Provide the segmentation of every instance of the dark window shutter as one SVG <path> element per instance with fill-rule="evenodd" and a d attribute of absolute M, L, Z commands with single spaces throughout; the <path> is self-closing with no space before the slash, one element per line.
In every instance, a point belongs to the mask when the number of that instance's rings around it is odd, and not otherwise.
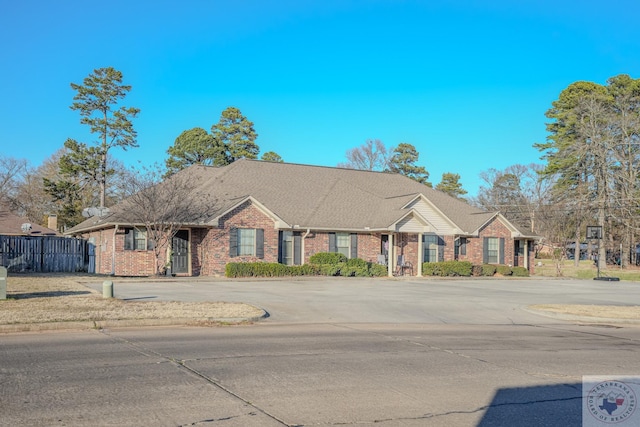
<path fill-rule="evenodd" d="M 329 233 L 329 252 L 333 253 L 336 252 L 337 252 L 336 239 L 336 234 L 334 233 Z"/>
<path fill-rule="evenodd" d="M 147 250 L 152 250 L 155 248 L 155 244 L 154 240 L 149 237 L 150 233 L 148 227 L 145 232 L 146 238 L 147 238 L 146 247 Z"/>
<path fill-rule="evenodd" d="M 262 259 L 264 258 L 264 230 L 262 229 L 256 229 L 256 257 Z"/>
<path fill-rule="evenodd" d="M 278 263 L 282 263 L 284 262 L 283 257 L 283 248 L 284 244 L 283 237 L 284 233 L 281 229 L 279 232 L 278 239 Z"/>
<path fill-rule="evenodd" d="M 356 233 L 352 233 L 350 237 L 351 237 L 350 248 L 350 258 L 354 259 L 358 257 L 357 243 L 358 241 L 357 237 L 358 237 Z"/>
<path fill-rule="evenodd" d="M 301 235 L 298 231 L 298 233 L 294 233 L 294 240 L 293 244 L 294 256 L 294 265 L 300 265 L 302 264 L 301 259 Z"/>
<path fill-rule="evenodd" d="M 488 249 L 489 241 L 487 237 L 484 237 L 483 240 L 483 262 L 484 264 L 488 264 Z"/>
<path fill-rule="evenodd" d="M 440 262 L 444 262 L 444 251 L 445 243 L 443 239 L 439 236 L 438 237 L 438 261 Z"/>
<path fill-rule="evenodd" d="M 133 229 L 126 229 L 124 237 L 124 250 L 133 250 L 134 244 L 133 234 Z"/>
<path fill-rule="evenodd" d="M 505 247 L 505 240 L 504 238 L 500 238 L 499 243 L 499 264 L 504 264 L 505 262 L 505 253 L 504 255 Z"/>
<path fill-rule="evenodd" d="M 236 257 L 238 254 L 238 229 L 236 228 L 231 228 L 229 232 L 229 256 L 232 257 Z"/>

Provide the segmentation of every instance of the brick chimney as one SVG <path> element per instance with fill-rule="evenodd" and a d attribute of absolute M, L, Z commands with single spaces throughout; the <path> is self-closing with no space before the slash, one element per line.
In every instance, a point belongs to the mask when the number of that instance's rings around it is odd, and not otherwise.
<path fill-rule="evenodd" d="M 57 231 L 58 231 L 57 216 L 58 215 L 52 214 L 48 215 L 47 228 Z"/>

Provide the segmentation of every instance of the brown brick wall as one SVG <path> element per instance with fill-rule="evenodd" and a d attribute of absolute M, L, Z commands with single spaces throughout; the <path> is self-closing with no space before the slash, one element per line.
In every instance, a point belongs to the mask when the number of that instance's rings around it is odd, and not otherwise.
<path fill-rule="evenodd" d="M 153 251 L 146 251 L 124 250 L 124 234 L 119 233 L 115 235 L 115 264 L 113 261 L 114 235 L 115 229 L 111 228 L 92 232 L 81 236 L 86 239 L 94 239 L 96 250 L 96 274 L 110 274 L 114 273 L 117 276 L 149 276 L 155 274 L 155 265 L 156 259 Z M 112 270 L 115 266 L 115 272 Z"/>
<path fill-rule="evenodd" d="M 226 264 L 230 262 L 278 262 L 278 231 L 274 227 L 274 221 L 250 202 L 246 202 L 221 219 L 219 228 L 196 228 L 191 230 L 190 241 L 191 274 L 195 276 L 224 276 Z M 115 234 L 116 247 L 115 274 L 119 276 L 148 276 L 155 274 L 155 259 L 153 251 L 124 251 L 124 234 Z M 505 264 L 514 264 L 514 243 L 506 226 L 499 219 L 495 219 L 480 231 L 479 238 L 467 238 L 467 255 L 459 255 L 459 260 L 466 260 L 478 265 L 483 263 L 483 237 L 505 237 Z M 229 253 L 229 233 L 232 228 L 260 228 L 264 230 L 264 258 L 248 257 L 231 257 Z M 96 247 L 96 274 L 112 274 L 112 265 L 114 229 L 107 229 L 86 234 L 83 238 L 94 238 Z M 418 234 L 402 234 L 394 236 L 394 255 L 404 255 L 406 260 L 413 264 L 415 274 L 421 257 L 418 253 Z M 370 262 L 376 262 L 381 250 L 381 233 L 360 233 L 358 237 L 358 257 Z M 329 252 L 329 232 L 311 231 L 303 240 L 303 262 L 307 263 L 312 255 L 319 252 Z M 445 243 L 444 250 L 444 261 L 455 260 L 454 236 L 441 236 Z M 533 272 L 534 252 L 529 251 L 529 269 Z M 518 264 L 523 267 L 525 261 L 519 256 Z M 304 238 L 307 230 L 300 230 Z"/>
<path fill-rule="evenodd" d="M 220 221 L 221 228 L 209 229 L 196 229 L 192 234 L 191 248 L 192 252 L 192 270 L 194 275 L 207 275 L 219 276 L 224 275 L 226 264 L 230 262 L 278 262 L 278 231 L 274 227 L 274 221 L 250 202 L 246 202 L 223 217 Z M 229 233 L 232 228 L 260 228 L 264 230 L 264 258 L 260 259 L 256 257 L 242 256 L 231 257 L 229 251 Z"/>

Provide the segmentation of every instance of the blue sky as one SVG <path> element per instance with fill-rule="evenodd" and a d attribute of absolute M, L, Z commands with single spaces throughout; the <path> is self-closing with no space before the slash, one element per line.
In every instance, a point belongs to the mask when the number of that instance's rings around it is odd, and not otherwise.
<path fill-rule="evenodd" d="M 140 147 L 128 151 L 114 150 L 112 154 L 129 165 L 164 163 L 166 151 L 182 131 L 200 126 L 208 131 L 226 107 L 235 106 L 254 123 L 261 152 L 275 151 L 287 162 L 331 166 L 345 161 L 345 152 L 369 139 L 380 139 L 389 148 L 404 142 L 414 145 L 420 154 L 419 163 L 430 171 L 430 181 L 437 185 L 443 172 L 460 173 L 463 186 L 471 194 L 477 193 L 480 172 L 539 161 L 540 153 L 531 146 L 546 139 L 544 113 L 562 90 L 575 81 L 586 80 L 604 84 L 608 78 L 621 73 L 640 78 L 640 3 L 634 0 L 589 1 L 535 0 L 507 1 L 446 1 L 376 0 L 268 1 L 246 0 L 222 1 L 66 1 L 0 0 L 0 32 L 2 63 L 0 70 L 0 154 L 29 160 L 34 167 L 53 154 L 69 138 L 92 143 L 77 113 L 69 109 L 74 95 L 69 83 L 79 83 L 96 68 L 111 66 L 123 72 L 125 83 L 134 86 L 124 104 L 142 109 L 135 123 Z"/>

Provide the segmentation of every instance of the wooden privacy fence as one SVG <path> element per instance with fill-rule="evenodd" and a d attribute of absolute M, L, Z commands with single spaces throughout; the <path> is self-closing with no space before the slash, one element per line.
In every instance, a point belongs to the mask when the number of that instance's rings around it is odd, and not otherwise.
<path fill-rule="evenodd" d="M 95 271 L 90 264 L 94 261 L 94 257 L 90 257 L 89 243 L 85 240 L 81 239 L 50 236 L 0 236 L 0 265 L 6 267 L 9 272 L 82 272 Z"/>

